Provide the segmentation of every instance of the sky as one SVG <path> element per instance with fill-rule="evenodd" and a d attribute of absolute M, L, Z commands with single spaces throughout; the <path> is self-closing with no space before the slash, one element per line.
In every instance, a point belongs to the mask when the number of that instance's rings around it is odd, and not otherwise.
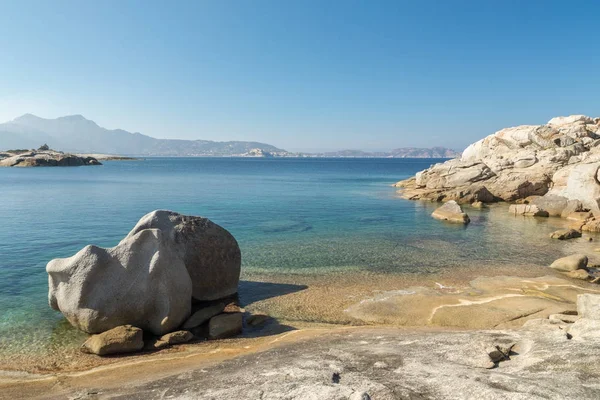
<path fill-rule="evenodd" d="M 120 128 L 160 138 L 261 141 L 292 151 L 308 151 L 346 149 L 381 150 L 412 146 L 420 147 L 443 146 L 459 149 L 501 128 L 523 124 L 543 124 L 554 116 L 576 114 L 600 116 L 600 1 L 496 1 L 306 0 L 124 1 L 0 0 L 0 121 L 7 121 L 29 112 L 47 119 L 79 113 L 108 129 Z"/>

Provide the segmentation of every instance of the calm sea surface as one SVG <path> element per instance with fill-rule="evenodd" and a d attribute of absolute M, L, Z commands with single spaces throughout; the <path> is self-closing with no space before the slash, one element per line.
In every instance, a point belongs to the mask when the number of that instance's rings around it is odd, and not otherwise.
<path fill-rule="evenodd" d="M 54 258 L 71 256 L 87 244 L 115 246 L 143 215 L 155 209 L 170 209 L 181 213 L 205 216 L 229 230 L 240 242 L 245 273 L 284 273 L 337 274 L 358 270 L 397 274 L 408 273 L 433 274 L 461 266 L 471 266 L 544 264 L 565 253 L 591 245 L 578 241 L 556 244 L 545 235 L 553 229 L 552 222 L 535 218 L 508 217 L 505 209 L 467 210 L 473 222 L 467 227 L 445 224 L 430 218 L 434 204 L 401 200 L 391 184 L 441 160 L 391 159 L 261 159 L 153 158 L 134 162 L 107 162 L 101 167 L 0 169 L 0 351 L 24 351 L 42 344 L 62 322 L 61 315 L 48 307 L 45 263 Z"/>

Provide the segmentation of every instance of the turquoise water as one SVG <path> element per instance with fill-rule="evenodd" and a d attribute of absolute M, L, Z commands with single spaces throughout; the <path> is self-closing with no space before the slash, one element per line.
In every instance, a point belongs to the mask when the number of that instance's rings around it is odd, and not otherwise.
<path fill-rule="evenodd" d="M 384 273 L 436 273 L 461 266 L 518 265 L 542 265 L 575 248 L 588 245 L 580 241 L 550 246 L 545 234 L 552 229 L 552 222 L 535 218 L 509 218 L 504 211 L 468 209 L 472 222 L 467 228 L 434 221 L 430 216 L 434 204 L 400 200 L 391 184 L 408 177 L 440 160 L 388 159 L 253 159 L 155 158 L 133 162 L 108 162 L 99 167 L 18 169 L 0 168 L 0 221 L 0 350 L 20 350 L 34 347 L 64 325 L 61 315 L 48 308 L 45 264 L 53 258 L 70 256 L 89 243 L 108 247 L 117 244 L 144 214 L 155 209 L 169 209 L 182 213 L 206 216 L 229 230 L 240 242 L 245 273 L 289 273 L 334 274 L 357 270 Z"/>

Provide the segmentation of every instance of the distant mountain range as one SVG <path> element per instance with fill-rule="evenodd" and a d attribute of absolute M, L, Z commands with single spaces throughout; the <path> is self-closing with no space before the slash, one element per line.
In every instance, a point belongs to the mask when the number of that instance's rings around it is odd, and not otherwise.
<path fill-rule="evenodd" d="M 442 147 L 423 148 L 406 147 L 408 148 L 399 148 L 386 152 L 368 152 L 357 150 L 346 150 L 333 152 L 317 153 L 313 154 L 316 156 L 325 157 L 345 157 L 368 158 L 454 158 L 460 155 L 457 151 Z"/>
<path fill-rule="evenodd" d="M 190 140 L 158 139 L 138 133 L 132 133 L 121 129 L 109 130 L 102 127 L 80 115 L 67 116 L 54 119 L 44 119 L 31 114 L 26 114 L 13 120 L 0 125 L 0 149 L 33 149 L 45 144 L 62 151 L 76 153 L 97 153 L 142 156 L 235 156 L 258 157 L 341 157 L 452 158 L 458 155 L 455 151 L 440 147 L 428 149 L 414 148 L 401 148 L 386 152 L 367 152 L 352 150 L 322 153 L 293 153 L 268 144 L 257 142 L 235 141 L 220 142 L 204 140 Z"/>

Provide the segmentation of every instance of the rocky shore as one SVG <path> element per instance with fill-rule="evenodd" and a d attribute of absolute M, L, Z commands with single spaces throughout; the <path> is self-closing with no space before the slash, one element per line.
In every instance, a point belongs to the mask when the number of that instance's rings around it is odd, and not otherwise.
<path fill-rule="evenodd" d="M 461 204 L 479 201 L 485 203 L 502 201 L 509 202 L 520 202 L 534 206 L 515 209 L 515 213 L 557 216 L 566 216 L 572 212 L 583 211 L 600 212 L 600 184 L 598 178 L 598 171 L 600 167 L 600 119 L 580 115 L 553 118 L 546 125 L 527 125 L 503 129 L 467 147 L 460 158 L 437 164 L 419 173 L 414 177 L 397 183 L 403 197 L 416 200 L 446 201 L 453 200 Z"/>
<path fill-rule="evenodd" d="M 0 151 L 0 167 L 62 167 L 103 165 L 95 157 L 87 156 L 82 156 L 51 150 L 23 150 L 21 151 Z"/>

